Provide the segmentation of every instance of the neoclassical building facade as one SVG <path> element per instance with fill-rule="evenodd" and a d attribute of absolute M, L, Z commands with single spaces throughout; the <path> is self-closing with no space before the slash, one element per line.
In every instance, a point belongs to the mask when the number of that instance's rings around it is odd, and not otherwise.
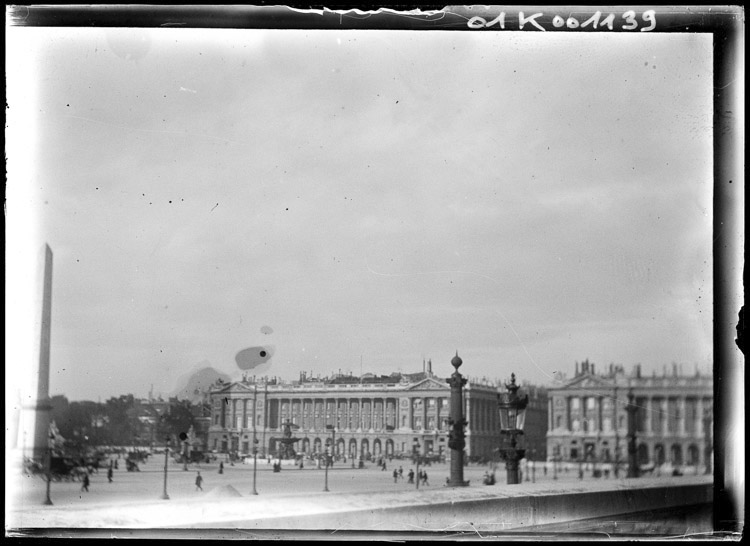
<path fill-rule="evenodd" d="M 376 377 L 368 374 L 361 377 L 337 376 L 331 379 L 309 379 L 302 373 L 299 381 L 285 382 L 263 379 L 256 382 L 253 378 L 231 383 L 218 383 L 211 389 L 212 421 L 208 431 L 208 448 L 220 453 L 236 453 L 241 456 L 251 454 L 254 438 L 260 456 L 277 456 L 281 451 L 285 423 L 290 423 L 296 452 L 309 455 L 324 452 L 327 440 L 333 442 L 336 458 L 367 459 L 382 456 L 412 456 L 416 440 L 421 456 L 448 457 L 448 421 L 450 414 L 450 388 L 446 380 L 427 372 Z M 499 444 L 499 422 L 497 410 L 497 388 L 493 385 L 469 381 L 464 390 L 464 415 L 469 423 L 466 430 L 466 454 L 470 457 L 490 457 Z"/>
<path fill-rule="evenodd" d="M 628 408 L 628 394 L 632 392 L 635 407 L 637 458 L 639 465 L 703 466 L 712 455 L 710 446 L 712 426 L 713 382 L 711 377 L 697 373 L 689 376 L 679 373 L 677 366 L 661 375 L 642 376 L 640 366 L 635 366 L 631 374 L 626 374 L 623 367 L 612 365 L 602 373 L 596 373 L 594 364 L 584 360 L 579 370 L 577 362 L 575 376 L 561 386 L 549 389 L 548 411 L 547 460 L 618 462 L 627 461 Z"/>

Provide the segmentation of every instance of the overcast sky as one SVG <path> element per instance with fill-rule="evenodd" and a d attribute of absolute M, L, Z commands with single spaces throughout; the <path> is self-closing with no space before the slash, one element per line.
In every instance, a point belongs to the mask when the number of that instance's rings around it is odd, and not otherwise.
<path fill-rule="evenodd" d="M 50 392 L 74 399 L 104 399 L 122 394 L 170 393 L 183 376 L 206 364 L 239 377 L 235 355 L 246 347 L 269 345 L 274 357 L 256 371 L 292 380 L 307 373 L 421 371 L 423 358 L 431 358 L 437 375 L 451 374 L 450 359 L 458 349 L 464 374 L 552 385 L 555 372 L 573 373 L 575 360 L 642 366 L 646 374 L 677 362 L 688 372 L 712 370 L 712 46 L 710 34 L 606 34 L 580 33 L 9 28 L 8 33 L 9 158 L 8 221 L 8 305 L 19 318 L 7 325 L 21 362 L 31 361 L 27 327 L 35 256 L 46 241 L 54 253 Z"/>

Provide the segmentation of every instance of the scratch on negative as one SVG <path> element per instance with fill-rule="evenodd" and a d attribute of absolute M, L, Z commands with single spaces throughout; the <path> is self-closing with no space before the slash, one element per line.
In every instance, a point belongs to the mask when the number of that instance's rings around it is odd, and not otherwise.
<path fill-rule="evenodd" d="M 232 144 L 240 144 L 240 142 L 227 139 L 208 134 L 198 133 L 194 133 L 186 131 L 166 130 L 142 129 L 144 128 L 131 127 L 119 124 L 111 123 L 85 117 L 66 114 L 65 117 L 82 120 L 101 125 L 113 127 L 125 130 L 145 133 L 162 134 L 168 134 L 184 136 L 195 136 Z"/>

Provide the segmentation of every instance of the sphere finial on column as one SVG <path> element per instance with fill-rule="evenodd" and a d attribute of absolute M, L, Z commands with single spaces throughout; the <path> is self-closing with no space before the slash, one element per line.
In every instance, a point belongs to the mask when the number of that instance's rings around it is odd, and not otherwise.
<path fill-rule="evenodd" d="M 456 356 L 452 358 L 451 362 L 452 366 L 458 370 L 458 369 L 462 364 L 462 359 L 458 356 L 458 352 L 456 350 Z"/>

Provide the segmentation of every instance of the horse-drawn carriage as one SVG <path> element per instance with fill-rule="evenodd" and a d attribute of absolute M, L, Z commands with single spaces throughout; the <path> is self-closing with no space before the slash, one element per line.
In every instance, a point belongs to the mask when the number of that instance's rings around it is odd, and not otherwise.
<path fill-rule="evenodd" d="M 194 464 L 204 462 L 211 462 L 210 456 L 198 450 L 192 450 L 187 454 L 177 452 L 173 453 L 173 460 L 177 463 L 181 464 L 186 463 Z M 232 459 L 233 463 L 236 459 Z"/>

